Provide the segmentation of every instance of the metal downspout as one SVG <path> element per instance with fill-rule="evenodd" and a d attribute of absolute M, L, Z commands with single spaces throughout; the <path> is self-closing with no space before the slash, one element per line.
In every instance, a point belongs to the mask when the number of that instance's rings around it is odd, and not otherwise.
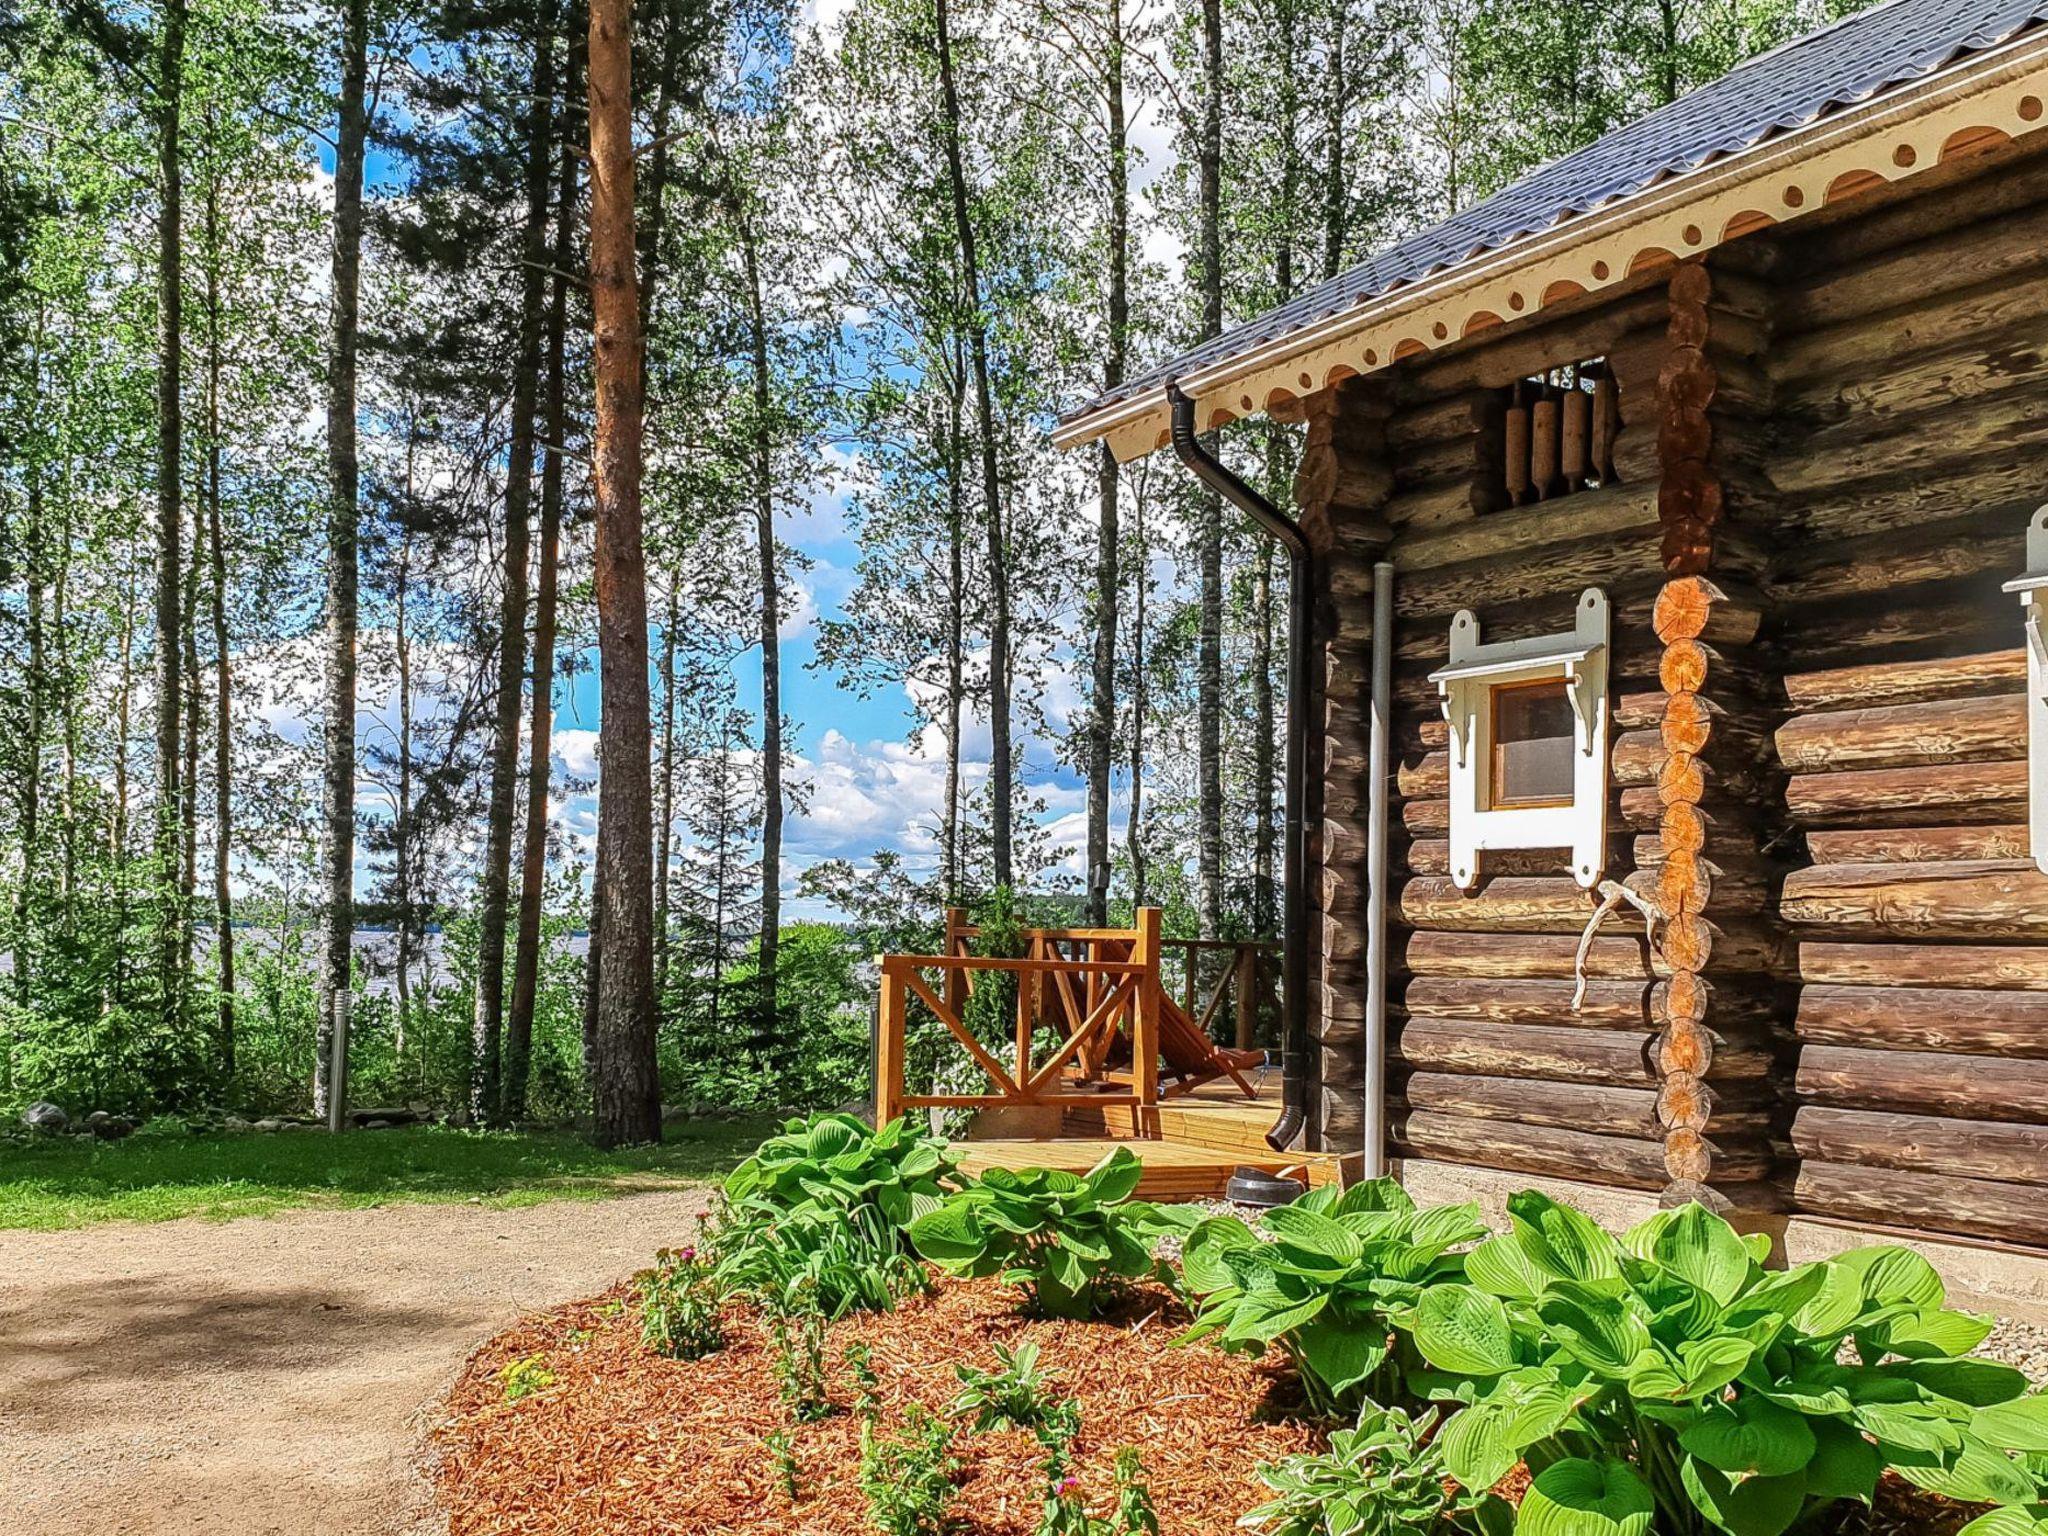
<path fill-rule="evenodd" d="M 1380 1178 L 1387 1173 L 1386 1079 L 1387 1029 L 1386 931 L 1394 567 L 1390 561 L 1379 560 L 1373 570 L 1373 620 L 1367 850 L 1368 878 L 1367 980 L 1363 1125 L 1363 1171 L 1366 1178 Z"/>
<path fill-rule="evenodd" d="M 1314 556 L 1302 528 L 1221 463 L 1197 439 L 1194 401 L 1170 381 L 1165 387 L 1172 407 L 1171 439 L 1177 455 L 1198 479 L 1243 511 L 1284 546 L 1290 555 L 1286 711 L 1283 906 L 1283 1108 L 1266 1139 L 1275 1150 L 1284 1150 L 1302 1134 L 1309 1120 L 1309 1055 L 1307 917 L 1306 884 L 1308 876 L 1305 806 L 1311 653 L 1310 608 L 1314 586 Z"/>

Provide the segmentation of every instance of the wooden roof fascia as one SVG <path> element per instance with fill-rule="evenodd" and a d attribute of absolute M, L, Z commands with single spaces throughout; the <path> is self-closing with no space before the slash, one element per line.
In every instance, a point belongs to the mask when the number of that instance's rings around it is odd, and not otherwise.
<path fill-rule="evenodd" d="M 1859 192 L 1910 180 L 1939 166 L 1950 144 L 2003 143 L 2048 130 L 2048 34 L 2036 31 L 1736 155 L 1660 181 L 1642 192 L 1476 258 L 1322 323 L 1267 343 L 1177 381 L 1197 401 L 1203 430 L 1291 403 L 1341 382 L 1450 345 L 1480 331 L 1527 325 L 1561 302 L 1620 287 L 1650 264 L 1675 265 L 1755 230 L 1794 221 Z M 1119 462 L 1144 457 L 1168 442 L 1169 409 L 1163 389 L 1060 424 L 1053 443 L 1064 450 L 1105 438 Z"/>

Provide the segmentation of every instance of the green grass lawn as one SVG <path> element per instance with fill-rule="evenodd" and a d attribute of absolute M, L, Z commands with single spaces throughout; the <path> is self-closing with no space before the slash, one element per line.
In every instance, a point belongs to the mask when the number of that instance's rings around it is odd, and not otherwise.
<path fill-rule="evenodd" d="M 462 1131 L 428 1127 L 350 1133 L 337 1138 L 320 1133 L 136 1137 L 113 1143 L 74 1138 L 0 1143 L 0 1229 L 57 1230 L 116 1220 L 157 1221 L 195 1215 L 216 1219 L 268 1214 L 301 1206 L 356 1207 L 407 1202 L 457 1202 L 475 1199 L 492 1206 L 517 1206 L 564 1198 L 594 1199 L 653 1188 L 676 1188 L 717 1179 L 743 1159 L 774 1125 L 764 1120 L 696 1120 L 668 1127 L 663 1145 L 604 1152 L 570 1135 Z"/>

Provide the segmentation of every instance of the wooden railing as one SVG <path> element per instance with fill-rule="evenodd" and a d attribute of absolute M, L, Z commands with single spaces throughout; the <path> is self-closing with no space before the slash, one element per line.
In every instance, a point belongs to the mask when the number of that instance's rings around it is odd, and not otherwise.
<path fill-rule="evenodd" d="M 1141 1128 L 1158 1100 L 1162 992 L 1159 966 L 1161 912 L 1143 908 L 1131 929 L 1026 930 L 1027 955 L 1013 960 L 966 953 L 974 931 L 957 912 L 949 913 L 946 954 L 883 956 L 876 1070 L 878 1124 L 916 1108 L 989 1108 L 1001 1106 L 1128 1105 L 1138 1109 Z M 986 1093 L 911 1093 L 906 1082 L 906 1047 L 911 1000 L 922 1004 L 992 1082 Z M 1005 972 L 1017 975 L 1013 1063 L 1000 1062 L 964 1022 L 965 1005 L 981 976 Z M 1131 1043 L 1130 1088 L 1069 1088 L 1068 1071 L 1084 1082 L 1100 1081 L 1119 1032 Z M 1061 1026 L 1066 1038 L 1045 1062 L 1032 1062 L 1039 1024 L 1048 1012 Z M 936 989 L 926 977 L 934 972 L 941 978 Z"/>
<path fill-rule="evenodd" d="M 1244 1058 L 1217 1050 L 1204 1032 L 1233 978 L 1255 987 L 1256 966 L 1234 960 L 1197 1023 L 1190 989 L 1188 1007 L 1175 1002 L 1165 988 L 1161 962 L 1170 943 L 1189 945 L 1189 974 L 1201 941 L 1164 941 L 1159 908 L 1138 910 L 1130 929 L 1024 929 L 1025 954 L 1004 960 L 971 953 L 977 930 L 961 908 L 948 911 L 943 954 L 883 956 L 875 1061 L 878 1116 L 884 1121 L 911 1109 L 1085 1104 L 1135 1107 L 1140 1128 L 1156 1129 L 1156 1117 L 1146 1114 L 1161 1098 L 1228 1076 L 1247 1097 L 1256 1097 Z M 912 1093 L 906 1081 L 908 1031 L 914 1006 L 928 1011 L 990 1082 L 985 1092 Z M 968 1027 L 965 1014 L 979 979 L 998 972 L 1018 977 L 1013 1012 L 1014 1056 L 1004 1061 Z M 1041 1030 L 1057 1030 L 1060 1042 L 1043 1060 L 1033 1060 Z M 1120 1041 L 1128 1047 L 1128 1086 L 1109 1060 Z M 1161 1089 L 1162 1064 L 1175 1084 Z"/>
<path fill-rule="evenodd" d="M 1180 1006 L 1203 1035 L 1208 1035 L 1227 1001 L 1232 1007 L 1234 1044 L 1242 1050 L 1258 1047 L 1262 1015 L 1277 1021 L 1280 1009 L 1277 987 L 1281 946 L 1276 943 L 1242 940 L 1167 939 L 1163 940 L 1163 959 L 1179 958 Z"/>

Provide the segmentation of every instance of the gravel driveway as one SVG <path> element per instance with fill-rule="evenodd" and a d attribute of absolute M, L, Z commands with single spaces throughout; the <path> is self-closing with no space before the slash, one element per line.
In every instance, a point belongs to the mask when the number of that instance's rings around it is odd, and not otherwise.
<path fill-rule="evenodd" d="M 522 1312 L 601 1290 L 689 1231 L 706 1195 L 693 1191 L 494 1210 L 475 1205 L 409 1205 L 346 1211 L 299 1211 L 268 1219 L 108 1225 L 58 1233 L 0 1232 L 0 1521 L 9 1530 L 66 1532 L 66 1536 L 388 1536 L 414 1528 L 422 1513 L 411 1463 L 423 1406 L 440 1396 L 467 1350 Z"/>

